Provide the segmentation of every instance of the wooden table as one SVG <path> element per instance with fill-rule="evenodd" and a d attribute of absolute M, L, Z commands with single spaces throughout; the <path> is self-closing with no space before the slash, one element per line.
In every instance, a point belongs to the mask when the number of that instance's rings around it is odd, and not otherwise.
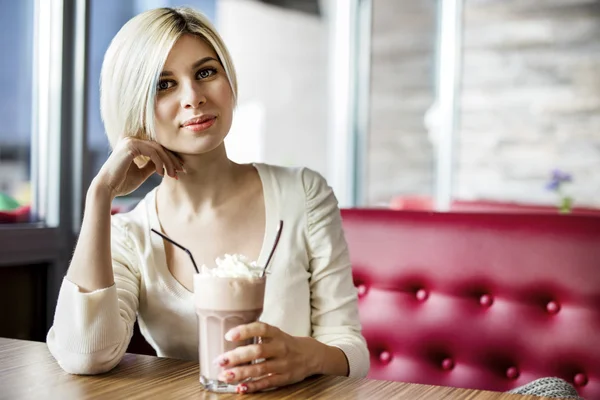
<path fill-rule="evenodd" d="M 241 395 L 231 394 L 216 394 L 203 391 L 198 380 L 198 363 L 157 357 L 127 354 L 119 365 L 109 373 L 95 376 L 77 376 L 64 373 L 50 354 L 45 343 L 0 338 L 0 399 L 167 399 L 202 399 L 221 400 L 240 399 Z M 502 393 L 363 379 L 321 376 L 307 379 L 303 382 L 273 391 L 244 396 L 252 400 L 275 399 L 400 399 L 515 400 L 541 400 L 541 397 L 512 395 Z"/>

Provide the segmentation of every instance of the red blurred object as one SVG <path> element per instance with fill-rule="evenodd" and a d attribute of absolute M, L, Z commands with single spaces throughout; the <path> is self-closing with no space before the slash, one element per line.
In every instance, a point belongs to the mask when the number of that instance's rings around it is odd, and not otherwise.
<path fill-rule="evenodd" d="M 434 203 L 432 198 L 424 196 L 397 196 L 392 199 L 390 203 L 390 208 L 396 210 L 426 211 L 430 211 L 434 209 Z"/>
<path fill-rule="evenodd" d="M 534 213 L 559 214 L 559 209 L 554 206 L 494 201 L 486 200 L 476 200 L 472 201 L 466 200 L 455 200 L 451 202 L 450 211 L 459 212 L 509 213 Z M 434 211 L 434 202 L 431 197 L 423 196 L 397 196 L 392 199 L 390 203 L 390 208 L 394 210 L 417 211 Z M 591 215 L 600 216 L 600 208 L 575 207 L 569 214 L 574 215 Z"/>
<path fill-rule="evenodd" d="M 452 202 L 451 211 L 462 212 L 485 212 L 508 213 L 537 213 L 560 214 L 558 208 L 554 206 L 516 203 L 488 201 L 482 200 L 474 201 L 456 200 Z M 579 215 L 600 216 L 600 209 L 596 208 L 574 207 L 569 214 L 572 215 Z"/>
<path fill-rule="evenodd" d="M 111 215 L 114 215 L 122 212 L 123 211 L 122 207 L 113 205 L 111 207 Z"/>
<path fill-rule="evenodd" d="M 354 282 L 359 290 L 359 310 L 363 331 L 371 356 L 370 378 L 467 388 L 506 391 L 541 377 L 559 377 L 573 384 L 581 396 L 589 400 L 600 399 L 600 348 L 598 342 L 600 327 L 600 226 L 597 217 L 543 213 L 526 214 L 413 212 L 388 210 L 351 209 L 342 211 L 343 224 L 350 251 Z"/>
<path fill-rule="evenodd" d="M 28 206 L 20 206 L 19 208 L 9 211 L 0 211 L 0 223 L 25 223 L 30 222 L 30 215 L 31 207 L 27 205 Z"/>

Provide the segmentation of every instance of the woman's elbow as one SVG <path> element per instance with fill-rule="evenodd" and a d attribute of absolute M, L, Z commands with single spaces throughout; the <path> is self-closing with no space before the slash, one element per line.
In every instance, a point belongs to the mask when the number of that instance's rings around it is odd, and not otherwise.
<path fill-rule="evenodd" d="M 95 375 L 105 373 L 113 369 L 120 361 L 124 353 L 118 349 L 122 346 L 116 346 L 91 353 L 77 353 L 65 351 L 57 348 L 50 342 L 48 342 L 48 348 L 60 367 L 67 373 L 77 375 Z"/>
<path fill-rule="evenodd" d="M 104 373 L 110 371 L 119 363 L 120 359 L 109 360 L 103 359 L 90 354 L 83 355 L 79 354 L 77 355 L 70 355 L 57 360 L 60 367 L 67 373 L 77 375 L 95 375 Z"/>

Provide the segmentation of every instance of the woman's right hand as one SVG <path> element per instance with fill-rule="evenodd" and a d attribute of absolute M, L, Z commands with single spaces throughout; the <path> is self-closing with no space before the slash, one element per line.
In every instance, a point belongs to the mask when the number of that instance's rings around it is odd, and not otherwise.
<path fill-rule="evenodd" d="M 112 198 L 129 194 L 135 190 L 155 172 L 164 177 L 164 170 L 171 177 L 177 179 L 177 173 L 184 170 L 182 161 L 173 153 L 154 141 L 145 140 L 129 137 L 120 140 L 98 174 L 95 179 L 96 183 L 108 189 Z M 144 165 L 137 165 L 136 158 L 142 156 L 150 160 Z"/>

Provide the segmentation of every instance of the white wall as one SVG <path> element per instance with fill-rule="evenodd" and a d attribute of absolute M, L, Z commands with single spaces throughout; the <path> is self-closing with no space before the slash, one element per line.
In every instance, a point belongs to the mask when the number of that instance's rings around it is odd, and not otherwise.
<path fill-rule="evenodd" d="M 237 69 L 239 89 L 238 110 L 234 118 L 234 126 L 226 142 L 230 156 L 237 162 L 258 161 L 288 166 L 307 166 L 326 175 L 327 163 L 327 54 L 328 33 L 326 22 L 317 16 L 271 6 L 248 0 L 219 0 L 217 10 L 217 27 L 229 48 Z"/>

